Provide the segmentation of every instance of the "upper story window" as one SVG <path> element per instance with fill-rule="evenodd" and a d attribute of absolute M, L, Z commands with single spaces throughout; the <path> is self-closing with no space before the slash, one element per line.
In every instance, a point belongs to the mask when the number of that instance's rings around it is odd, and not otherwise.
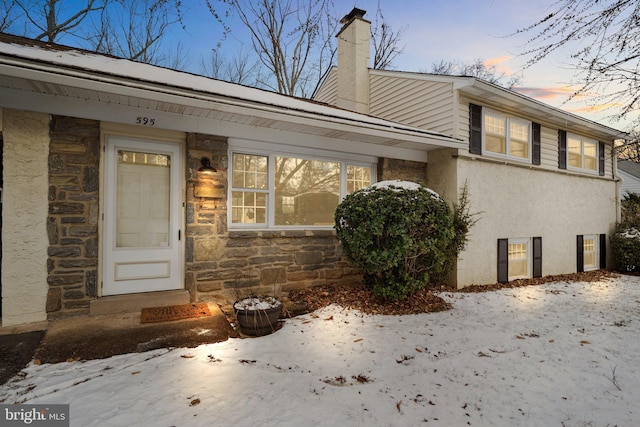
<path fill-rule="evenodd" d="M 607 145 L 601 141 L 597 141 L 578 135 L 570 133 L 564 130 L 558 130 L 558 167 L 561 169 L 569 169 L 577 171 L 592 173 L 597 173 L 601 176 L 605 176 L 605 152 Z"/>
<path fill-rule="evenodd" d="M 587 139 L 576 135 L 568 134 L 567 137 L 567 153 L 568 159 L 567 163 L 570 168 L 584 169 L 592 171 L 597 171 L 598 165 L 598 146 L 597 141 Z"/>
<path fill-rule="evenodd" d="M 370 185 L 374 171 L 374 164 L 362 164 L 346 161 L 294 155 L 253 153 L 244 151 L 231 151 L 231 198 L 230 221 L 232 227 L 250 227 L 263 228 L 286 227 L 332 227 L 334 223 L 334 212 L 340 200 L 347 194 Z"/>
<path fill-rule="evenodd" d="M 485 151 L 515 159 L 527 161 L 530 159 L 531 135 L 531 123 L 523 120 L 514 118 L 491 111 L 485 111 L 484 116 L 484 145 Z"/>
<path fill-rule="evenodd" d="M 469 149 L 470 154 L 489 154 L 495 156 L 539 165 L 541 158 L 541 128 L 540 124 L 491 110 L 476 104 L 469 104 L 469 122 L 470 126 Z"/>

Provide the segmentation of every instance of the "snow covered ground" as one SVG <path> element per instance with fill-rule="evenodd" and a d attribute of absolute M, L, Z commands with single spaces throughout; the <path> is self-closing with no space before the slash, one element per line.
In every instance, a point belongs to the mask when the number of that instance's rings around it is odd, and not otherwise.
<path fill-rule="evenodd" d="M 441 295 L 454 305 L 449 312 L 403 316 L 371 316 L 331 306 L 309 315 L 287 320 L 283 328 L 271 336 L 249 339 L 236 339 L 192 349 L 176 349 L 118 356 L 102 360 L 27 367 L 21 374 L 0 387 L 0 403 L 70 403 L 71 426 L 435 426 L 631 426 L 640 424 L 640 277 L 621 276 L 612 280 L 592 283 L 558 283 L 474 294 L 448 293 Z"/>

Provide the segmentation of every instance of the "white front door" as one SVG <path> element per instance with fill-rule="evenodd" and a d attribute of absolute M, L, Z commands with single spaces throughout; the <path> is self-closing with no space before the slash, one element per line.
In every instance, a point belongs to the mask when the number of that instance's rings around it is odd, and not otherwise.
<path fill-rule="evenodd" d="M 177 143 L 159 142 L 108 135 L 105 142 L 104 220 L 103 237 L 104 247 L 102 296 L 179 289 L 183 287 L 183 265 L 181 236 L 182 210 L 182 145 Z"/>

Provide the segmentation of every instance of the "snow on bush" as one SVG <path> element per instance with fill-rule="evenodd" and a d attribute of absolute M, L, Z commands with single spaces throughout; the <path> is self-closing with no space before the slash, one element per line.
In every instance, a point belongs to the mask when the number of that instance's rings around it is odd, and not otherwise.
<path fill-rule="evenodd" d="M 416 183 L 403 181 L 383 181 L 349 195 L 338 205 L 335 214 L 337 235 L 347 257 L 364 270 L 364 282 L 376 295 L 392 301 L 402 300 L 420 289 L 427 287 L 431 279 L 442 278 L 451 262 L 452 248 L 455 244 L 454 214 L 447 203 L 435 192 Z"/>

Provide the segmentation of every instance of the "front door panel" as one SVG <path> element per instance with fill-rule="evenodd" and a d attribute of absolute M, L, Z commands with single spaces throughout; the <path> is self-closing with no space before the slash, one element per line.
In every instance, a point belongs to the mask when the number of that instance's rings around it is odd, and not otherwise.
<path fill-rule="evenodd" d="M 182 176 L 181 172 L 182 156 L 180 144 L 137 140 L 118 136 L 107 136 L 105 165 L 104 240 L 103 295 L 110 295 L 178 289 L 182 289 L 182 245 L 180 240 Z"/>

